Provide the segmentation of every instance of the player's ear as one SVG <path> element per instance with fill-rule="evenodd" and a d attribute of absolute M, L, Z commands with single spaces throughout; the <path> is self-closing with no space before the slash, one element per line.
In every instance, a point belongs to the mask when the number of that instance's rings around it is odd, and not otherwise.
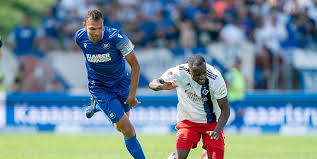
<path fill-rule="evenodd" d="M 83 22 L 83 27 L 86 28 L 87 24 L 86 26 L 86 21 Z"/>

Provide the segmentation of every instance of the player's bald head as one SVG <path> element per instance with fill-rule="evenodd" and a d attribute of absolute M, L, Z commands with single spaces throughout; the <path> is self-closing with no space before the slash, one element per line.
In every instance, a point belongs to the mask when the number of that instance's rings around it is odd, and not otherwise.
<path fill-rule="evenodd" d="M 88 11 L 85 16 L 85 21 L 89 20 L 87 19 L 92 19 L 93 21 L 97 21 L 102 20 L 103 22 L 103 17 L 102 12 L 97 9 L 92 9 Z"/>
<path fill-rule="evenodd" d="M 205 59 L 200 55 L 192 55 L 188 60 L 188 64 L 190 68 L 193 67 L 198 67 L 203 66 L 207 63 L 205 63 Z"/>
<path fill-rule="evenodd" d="M 206 66 L 205 59 L 200 55 L 194 55 L 190 57 L 188 61 L 189 71 L 190 75 L 191 75 L 193 80 L 197 82 L 198 84 L 203 85 L 205 83 L 206 79 Z"/>

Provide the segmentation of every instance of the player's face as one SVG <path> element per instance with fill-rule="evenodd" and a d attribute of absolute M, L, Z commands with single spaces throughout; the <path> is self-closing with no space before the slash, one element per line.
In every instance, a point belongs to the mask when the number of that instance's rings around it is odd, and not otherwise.
<path fill-rule="evenodd" d="M 204 66 L 193 66 L 189 68 L 189 71 L 191 75 L 193 80 L 197 82 L 197 83 L 201 85 L 205 84 L 206 78 L 206 65 L 202 65 Z"/>
<path fill-rule="evenodd" d="M 92 42 L 97 42 L 102 40 L 103 26 L 103 20 L 101 19 L 97 21 L 95 21 L 91 18 L 89 18 L 84 22 L 84 26 L 87 30 L 89 38 Z"/>

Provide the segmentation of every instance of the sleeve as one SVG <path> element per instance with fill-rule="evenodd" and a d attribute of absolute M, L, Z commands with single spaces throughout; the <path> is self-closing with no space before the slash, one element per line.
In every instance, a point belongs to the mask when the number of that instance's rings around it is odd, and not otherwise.
<path fill-rule="evenodd" d="M 178 83 L 180 78 L 180 74 L 179 69 L 178 67 L 174 67 L 169 69 L 161 76 L 161 80 L 162 79 L 165 81 L 169 81 L 174 79 L 178 80 L 175 82 Z"/>
<path fill-rule="evenodd" d="M 214 97 L 217 99 L 220 99 L 227 96 L 227 90 L 225 82 L 221 74 L 218 72 L 217 78 L 216 76 L 214 83 L 213 81 L 213 86 L 209 87 L 213 89 L 214 90 L 210 90 L 214 93 Z"/>
<path fill-rule="evenodd" d="M 134 48 L 134 46 L 128 37 L 120 31 L 118 30 L 114 30 L 114 31 L 110 36 L 111 39 L 115 41 L 116 48 L 121 52 L 123 56 L 126 56 L 132 52 Z"/>
<path fill-rule="evenodd" d="M 2 40 L 0 35 L 0 49 L 2 46 Z"/>

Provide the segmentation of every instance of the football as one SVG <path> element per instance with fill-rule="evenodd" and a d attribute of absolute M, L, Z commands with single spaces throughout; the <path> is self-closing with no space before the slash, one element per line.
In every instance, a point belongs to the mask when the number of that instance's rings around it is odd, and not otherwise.
<path fill-rule="evenodd" d="M 172 152 L 168 157 L 167 159 L 175 159 L 175 152 Z"/>
<path fill-rule="evenodd" d="M 202 154 L 202 158 L 200 159 L 208 159 L 208 155 L 206 150 L 203 150 Z"/>

